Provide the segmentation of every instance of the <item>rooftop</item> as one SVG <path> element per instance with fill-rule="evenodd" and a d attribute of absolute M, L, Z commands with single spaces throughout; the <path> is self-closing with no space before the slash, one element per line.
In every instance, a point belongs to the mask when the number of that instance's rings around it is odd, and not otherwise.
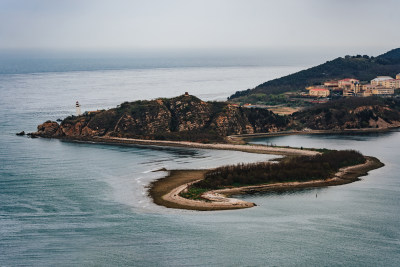
<path fill-rule="evenodd" d="M 351 78 L 347 78 L 340 80 L 341 81 L 359 81 L 357 79 Z"/>
<path fill-rule="evenodd" d="M 314 88 L 310 90 L 314 91 L 330 91 L 328 89 L 324 88 Z"/>
<path fill-rule="evenodd" d="M 372 80 L 373 81 L 381 81 L 392 80 L 393 78 L 389 76 L 378 76 L 378 77 Z"/>

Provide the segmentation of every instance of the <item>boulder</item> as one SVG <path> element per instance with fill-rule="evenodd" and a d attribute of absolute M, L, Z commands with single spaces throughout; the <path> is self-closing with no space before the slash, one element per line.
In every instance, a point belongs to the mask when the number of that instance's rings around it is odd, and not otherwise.
<path fill-rule="evenodd" d="M 34 133 L 32 133 L 32 135 L 44 137 L 60 137 L 64 134 L 63 133 L 60 127 L 60 126 L 57 122 L 51 121 L 46 121 L 46 122 L 42 124 L 37 127 L 38 131 Z"/>

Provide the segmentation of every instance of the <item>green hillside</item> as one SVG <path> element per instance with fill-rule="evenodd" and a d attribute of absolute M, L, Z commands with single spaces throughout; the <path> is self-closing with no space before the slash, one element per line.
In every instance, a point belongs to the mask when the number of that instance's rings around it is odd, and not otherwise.
<path fill-rule="evenodd" d="M 366 55 L 362 56 L 361 55 L 340 57 L 317 66 L 292 74 L 276 79 L 264 83 L 259 85 L 253 89 L 249 89 L 242 91 L 238 91 L 227 99 L 238 102 L 269 101 L 279 95 L 287 92 L 291 92 L 301 90 L 308 86 L 320 84 L 328 80 L 334 79 L 351 78 L 355 78 L 364 81 L 368 81 L 378 76 L 386 75 L 393 76 L 400 72 L 400 47 L 377 57 L 370 57 Z"/>

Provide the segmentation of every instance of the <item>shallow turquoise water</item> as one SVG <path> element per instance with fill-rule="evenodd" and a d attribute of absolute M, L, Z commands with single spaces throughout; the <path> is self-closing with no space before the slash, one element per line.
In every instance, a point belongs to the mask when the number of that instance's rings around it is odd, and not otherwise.
<path fill-rule="evenodd" d="M 399 144 L 400 132 L 396 131 L 380 134 L 290 136 L 253 140 L 258 143 L 310 147 L 322 147 L 342 149 L 352 148 L 377 157 L 387 165 L 383 168 L 373 171 L 359 182 L 335 187 L 241 196 L 241 198 L 258 203 L 257 207 L 244 210 L 213 212 L 181 211 L 155 206 L 146 195 L 146 184 L 164 174 L 150 171 L 161 168 L 207 168 L 235 162 L 249 162 L 268 159 L 274 156 L 248 154 L 239 152 L 165 148 L 148 148 L 137 146 L 117 146 L 63 142 L 58 140 L 34 139 L 14 136 L 15 132 L 23 130 L 33 131 L 39 122 L 72 114 L 76 92 L 81 92 L 88 106 L 95 108 L 99 105 L 112 106 L 126 96 L 134 98 L 131 91 L 121 90 L 115 95 L 107 82 L 92 87 L 85 73 L 72 73 L 56 74 L 48 73 L 37 75 L 22 75 L 0 76 L 0 266 L 52 266 L 56 265 L 113 266 L 133 265 L 138 266 L 323 266 L 397 266 L 400 261 L 400 183 Z M 105 73 L 107 80 L 114 75 L 131 79 L 131 72 Z M 199 84 L 202 80 L 209 81 L 210 76 L 203 73 L 202 78 L 197 77 Z M 101 73 L 87 73 L 91 77 L 102 77 Z M 178 69 L 172 76 L 184 76 Z M 157 78 L 158 71 L 148 76 Z M 216 80 L 212 88 L 220 88 Z M 96 95 L 96 86 L 103 88 Z M 64 79 L 74 83 L 61 84 Z M 238 69 L 229 74 L 235 77 Z M 141 82 L 148 85 L 148 77 Z"/>

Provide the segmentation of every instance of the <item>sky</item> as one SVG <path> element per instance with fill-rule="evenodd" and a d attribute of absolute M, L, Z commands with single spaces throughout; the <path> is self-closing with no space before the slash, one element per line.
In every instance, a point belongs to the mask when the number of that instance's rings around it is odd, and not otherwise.
<path fill-rule="evenodd" d="M 399 16 L 400 0 L 111 0 L 0 0 L 0 50 L 85 51 L 127 51 L 208 50 L 223 51 L 232 50 L 315 49 L 331 51 L 368 53 L 373 56 L 400 46 Z"/>

